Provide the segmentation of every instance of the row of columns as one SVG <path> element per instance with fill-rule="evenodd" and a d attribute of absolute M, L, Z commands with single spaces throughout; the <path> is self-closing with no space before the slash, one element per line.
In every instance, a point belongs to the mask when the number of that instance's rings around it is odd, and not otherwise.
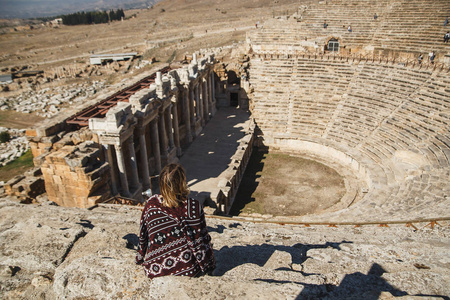
<path fill-rule="evenodd" d="M 110 167 L 111 177 L 111 192 L 115 195 L 119 194 L 125 197 L 133 197 L 138 192 L 151 188 L 150 176 L 161 172 L 162 167 L 169 162 L 169 157 L 174 150 L 176 156 L 181 156 L 179 123 L 177 109 L 177 100 L 175 95 L 168 105 L 163 102 L 157 114 L 153 114 L 150 120 L 139 120 L 138 125 L 132 129 L 132 133 L 126 137 L 117 137 L 104 145 Z M 200 122 L 202 128 L 215 112 L 213 108 L 214 83 L 213 71 L 204 78 L 200 78 L 189 86 L 179 95 L 183 95 L 183 118 L 186 129 L 186 139 L 189 144 L 196 135 L 196 124 Z M 134 135 L 137 135 L 136 143 L 138 143 L 136 150 Z M 136 154 L 137 148 L 139 152 L 139 159 Z"/>
<path fill-rule="evenodd" d="M 205 78 L 200 78 L 198 81 L 194 82 L 187 86 L 183 95 L 183 120 L 186 127 L 186 140 L 189 144 L 196 136 L 196 125 L 199 121 L 202 127 L 203 127 L 215 113 L 214 104 L 214 73 L 210 72 Z"/>
<path fill-rule="evenodd" d="M 173 102 L 164 109 L 162 109 L 155 118 L 147 122 L 142 127 L 134 129 L 134 133 L 127 137 L 125 141 L 117 141 L 113 144 L 105 145 L 108 162 L 110 163 L 111 181 L 111 192 L 115 195 L 119 194 L 125 197 L 133 197 L 137 191 L 145 190 L 151 187 L 150 174 L 159 174 L 163 165 L 167 163 L 170 152 L 175 151 L 177 156 L 181 155 L 181 151 L 179 138 L 178 117 L 176 111 L 176 102 Z M 137 157 L 134 140 L 134 134 L 138 134 L 138 141 L 139 157 Z M 147 146 L 147 142 L 146 135 L 150 134 L 150 141 L 151 145 Z M 154 163 L 151 169 L 150 165 L 152 159 Z M 152 150 L 149 158 L 149 153 L 148 149 Z"/>

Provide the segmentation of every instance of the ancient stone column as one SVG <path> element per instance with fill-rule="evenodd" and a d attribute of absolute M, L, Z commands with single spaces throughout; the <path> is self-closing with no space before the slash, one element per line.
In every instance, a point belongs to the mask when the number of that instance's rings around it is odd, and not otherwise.
<path fill-rule="evenodd" d="M 129 190 L 128 183 L 128 179 L 126 173 L 126 169 L 124 159 L 123 157 L 122 146 L 117 144 L 115 146 L 117 161 L 117 163 L 119 171 L 120 180 L 122 191 L 122 195 L 125 197 L 129 197 L 131 196 Z"/>
<path fill-rule="evenodd" d="M 165 126 L 165 113 L 166 112 L 162 111 L 159 114 L 159 122 L 158 126 L 159 130 L 160 146 L 160 150 L 161 160 L 162 165 L 166 165 L 167 164 L 168 152 L 168 144 L 166 131 Z"/>
<path fill-rule="evenodd" d="M 211 101 L 214 102 L 215 98 L 215 87 L 214 76 L 214 72 L 211 72 Z"/>
<path fill-rule="evenodd" d="M 181 156 L 181 149 L 180 145 L 179 128 L 178 118 L 177 105 L 177 100 L 175 97 L 172 102 L 173 129 L 174 133 L 174 144 L 176 148 L 176 150 L 177 156 Z"/>
<path fill-rule="evenodd" d="M 133 135 L 131 135 L 131 136 L 127 141 L 129 151 L 130 155 L 130 159 L 131 175 L 132 176 L 131 180 L 131 184 L 132 186 L 135 190 L 139 188 L 140 183 L 139 181 L 139 177 L 137 165 L 137 160 L 134 146 L 134 142 Z"/>
<path fill-rule="evenodd" d="M 186 137 L 187 143 L 191 143 L 192 141 L 191 121 L 191 111 L 193 114 L 193 112 L 190 107 L 189 94 L 189 90 L 188 88 L 184 90 L 183 95 L 183 104 L 184 102 L 183 119 L 185 124 L 186 132 Z"/>
<path fill-rule="evenodd" d="M 114 146 L 110 145 L 104 145 L 104 148 L 107 154 L 107 156 L 108 162 L 110 166 L 111 186 L 112 193 L 113 195 L 117 195 L 118 194 L 117 183 L 116 165 L 114 162 L 113 155 L 112 151 L 113 151 L 112 147 Z"/>
<path fill-rule="evenodd" d="M 145 127 L 138 130 L 139 137 L 140 161 L 142 181 L 143 189 L 146 190 L 151 187 L 150 177 L 149 172 L 148 158 L 147 153 L 147 149 L 145 139 Z"/>
<path fill-rule="evenodd" d="M 194 87 L 190 89 L 190 94 L 189 92 L 190 98 L 190 112 L 192 133 L 192 137 L 196 138 L 196 120 L 197 108 L 199 107 L 194 107 L 194 89 L 195 89 Z"/>
<path fill-rule="evenodd" d="M 156 120 L 152 120 L 151 123 L 151 141 L 153 153 L 155 161 L 155 167 L 158 174 L 161 172 L 161 162 L 160 147 L 159 138 L 158 121 Z"/>
<path fill-rule="evenodd" d="M 213 81 L 212 76 L 208 76 L 207 78 L 209 79 L 207 80 L 208 86 L 208 92 L 209 96 L 208 98 L 210 114 L 211 118 L 214 114 L 213 99 Z M 210 73 L 213 74 L 213 72 Z"/>
<path fill-rule="evenodd" d="M 156 72 L 155 84 L 160 85 L 162 84 L 162 74 L 159 70 L 158 72 Z"/>
<path fill-rule="evenodd" d="M 173 126 L 171 114 L 172 112 L 172 106 L 173 106 L 172 104 L 166 109 L 165 114 L 166 128 L 168 132 L 167 131 L 169 142 L 169 147 L 171 150 L 174 146 L 174 141 Z"/>
<path fill-rule="evenodd" d="M 204 118 L 205 122 L 209 121 L 209 113 L 210 113 L 208 96 L 207 83 L 205 79 L 201 84 L 203 88 L 202 89 L 202 93 L 204 112 Z"/>
<path fill-rule="evenodd" d="M 203 111 L 204 107 L 203 106 L 203 100 L 201 96 L 202 96 L 202 91 L 201 93 L 202 86 L 201 82 L 197 84 L 195 88 L 195 95 L 196 103 L 198 107 L 197 114 L 197 118 L 202 121 L 201 122 L 202 128 L 205 124 L 205 121 Z"/>

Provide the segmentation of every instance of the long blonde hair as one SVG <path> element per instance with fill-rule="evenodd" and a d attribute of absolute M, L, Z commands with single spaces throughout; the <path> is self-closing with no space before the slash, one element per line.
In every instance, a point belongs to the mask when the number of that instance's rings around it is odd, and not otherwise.
<path fill-rule="evenodd" d="M 186 200 L 189 193 L 189 189 L 187 185 L 185 171 L 183 167 L 179 164 L 167 164 L 163 169 L 160 174 L 159 179 L 160 192 L 163 198 L 162 205 L 166 207 L 173 208 L 178 207 L 182 202 Z"/>

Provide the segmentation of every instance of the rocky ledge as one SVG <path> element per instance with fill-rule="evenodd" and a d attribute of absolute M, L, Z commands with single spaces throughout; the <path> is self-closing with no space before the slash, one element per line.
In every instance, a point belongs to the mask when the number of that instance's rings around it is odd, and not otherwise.
<path fill-rule="evenodd" d="M 91 210 L 59 207 L 49 202 L 38 205 L 25 205 L 2 199 L 0 205 L 0 298 L 5 299 L 261 299 L 390 299 L 396 297 L 403 299 L 447 299 L 450 294 L 450 254 L 449 223 L 441 222 L 432 228 L 426 224 L 415 224 L 416 229 L 399 224 L 388 227 L 368 226 L 357 227 L 351 226 L 328 227 L 318 226 L 283 225 L 245 222 L 239 219 L 226 220 L 208 217 L 207 221 L 214 245 L 217 267 L 212 276 L 206 276 L 198 278 L 164 277 L 151 280 L 146 278 L 142 269 L 134 264 L 140 213 L 140 208 L 128 206 L 102 205 Z"/>

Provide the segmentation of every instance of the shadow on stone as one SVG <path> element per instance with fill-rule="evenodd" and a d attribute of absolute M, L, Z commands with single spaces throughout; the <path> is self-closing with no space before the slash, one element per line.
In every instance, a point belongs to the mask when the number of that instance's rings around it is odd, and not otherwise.
<path fill-rule="evenodd" d="M 217 228 L 212 228 L 214 227 L 207 226 L 208 231 L 211 232 L 216 232 L 220 234 L 222 234 L 226 228 L 225 226 L 221 225 L 217 225 Z"/>
<path fill-rule="evenodd" d="M 80 225 L 84 228 L 93 229 L 94 227 L 94 225 L 90 222 L 92 221 L 86 220 L 82 220 L 84 219 L 80 220 L 80 222 L 75 223 L 79 225 Z"/>
<path fill-rule="evenodd" d="M 295 282 L 304 286 L 303 290 L 295 299 L 300 299 L 324 298 L 331 299 L 361 299 L 372 300 L 379 299 L 382 292 L 388 292 L 395 297 L 409 295 L 404 291 L 400 290 L 389 284 L 385 279 L 381 277 L 386 272 L 379 264 L 374 263 L 368 273 L 369 274 L 365 274 L 358 272 L 346 275 L 340 284 L 336 286 L 329 284 L 318 285 Z M 265 280 L 257 280 L 261 282 Z"/>
<path fill-rule="evenodd" d="M 131 249 L 137 249 L 138 243 L 139 243 L 139 239 L 137 235 L 135 234 L 128 234 L 123 237 L 127 242 L 126 244 L 126 248 Z"/>
<path fill-rule="evenodd" d="M 345 240 L 338 243 L 332 243 L 328 242 L 324 244 L 301 244 L 299 243 L 292 246 L 274 245 L 265 244 L 259 245 L 235 246 L 231 247 L 225 246 L 219 250 L 215 250 L 214 253 L 216 260 L 216 269 L 214 272 L 214 276 L 221 276 L 238 266 L 249 263 L 255 264 L 264 267 L 275 251 L 286 252 L 291 256 L 292 262 L 285 262 L 285 266 L 280 265 L 279 267 L 292 271 L 297 272 L 296 270 L 285 267 L 289 265 L 293 266 L 302 264 L 308 258 L 307 253 L 310 249 L 326 248 L 331 247 L 340 251 L 340 245 L 344 243 L 353 243 Z M 305 276 L 312 275 L 312 274 L 301 273 Z"/>
<path fill-rule="evenodd" d="M 255 146 L 251 155 L 238 190 L 233 204 L 229 213 L 229 214 L 234 215 L 239 215 L 244 209 L 246 205 L 256 200 L 252 196 L 259 184 L 258 180 L 260 172 L 262 171 L 264 166 L 263 159 L 268 152 L 268 149 L 260 149 Z"/>
<path fill-rule="evenodd" d="M 211 232 L 216 232 L 220 234 L 221 234 L 228 228 L 222 225 L 217 225 L 217 227 L 216 228 L 209 226 L 207 226 L 208 231 Z M 229 228 L 237 228 L 238 226 L 242 226 L 241 224 L 236 222 L 236 223 L 229 224 L 228 227 Z"/>

